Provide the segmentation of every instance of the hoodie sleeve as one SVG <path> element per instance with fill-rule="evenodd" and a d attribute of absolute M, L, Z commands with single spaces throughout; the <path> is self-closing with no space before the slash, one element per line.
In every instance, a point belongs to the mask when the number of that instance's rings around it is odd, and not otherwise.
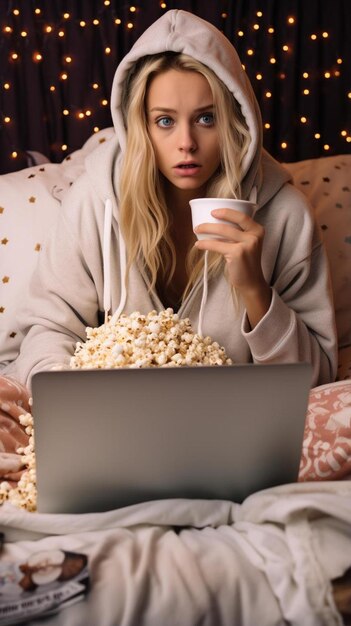
<path fill-rule="evenodd" d="M 87 193 L 87 180 L 81 181 L 77 181 L 65 198 L 54 232 L 47 241 L 28 290 L 28 294 L 19 314 L 19 321 L 25 335 L 18 358 L 5 369 L 4 373 L 18 378 L 21 382 L 27 385 L 35 372 L 50 369 L 56 366 L 68 366 L 77 341 L 84 341 L 86 337 L 86 326 L 99 326 L 99 313 L 103 282 L 101 252 L 101 245 L 95 207 L 103 205 L 90 189 Z"/>
<path fill-rule="evenodd" d="M 277 198 L 275 204 L 284 203 L 288 208 L 283 226 L 276 223 L 273 229 L 271 219 L 265 224 L 268 248 L 277 249 L 277 256 L 271 282 L 272 288 L 272 297 L 270 309 L 252 331 L 246 315 L 244 315 L 241 331 L 249 346 L 254 362 L 259 363 L 299 362 L 303 361 L 311 363 L 313 368 L 312 386 L 320 385 L 335 380 L 337 363 L 337 345 L 335 321 L 329 270 L 325 251 L 320 239 L 317 226 L 301 194 L 288 185 Z M 282 238 L 279 247 L 272 245 L 272 234 L 269 229 L 279 232 L 281 228 Z"/>

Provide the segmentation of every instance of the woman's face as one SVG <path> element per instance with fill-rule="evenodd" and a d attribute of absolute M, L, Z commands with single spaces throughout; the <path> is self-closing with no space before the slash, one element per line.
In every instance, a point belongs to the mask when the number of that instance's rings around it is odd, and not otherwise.
<path fill-rule="evenodd" d="M 154 77 L 150 83 L 146 99 L 146 108 L 149 133 L 155 153 L 158 169 L 172 186 L 185 193 L 187 197 L 204 194 L 207 183 L 219 167 L 221 162 L 219 140 L 214 112 L 213 97 L 209 84 L 205 77 L 194 71 L 184 71 L 171 69 Z"/>

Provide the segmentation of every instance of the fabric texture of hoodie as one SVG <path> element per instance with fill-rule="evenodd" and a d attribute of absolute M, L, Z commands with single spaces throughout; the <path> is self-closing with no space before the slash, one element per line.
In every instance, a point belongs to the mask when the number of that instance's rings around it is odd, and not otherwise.
<path fill-rule="evenodd" d="M 92 152 L 85 161 L 85 172 L 78 178 L 64 198 L 57 226 L 48 241 L 31 284 L 27 300 L 19 316 L 26 333 L 19 357 L 2 373 L 14 375 L 27 384 L 34 373 L 58 365 L 68 365 L 77 341 L 84 341 L 86 326 L 98 326 L 103 320 L 103 311 L 131 314 L 134 310 L 145 314 L 154 309 L 160 312 L 164 307 L 155 289 L 150 291 L 147 275 L 136 263 L 131 267 L 126 290 L 124 284 L 126 251 L 119 227 L 118 202 L 119 175 L 126 144 L 126 132 L 121 111 L 121 94 L 127 72 L 141 57 L 168 51 L 185 53 L 210 67 L 229 89 L 239 104 L 250 131 L 251 142 L 244 161 L 241 198 L 248 199 L 257 194 L 257 209 L 254 219 L 265 227 L 265 234 L 261 261 L 265 279 L 272 288 L 271 307 L 252 331 L 244 311 L 234 305 L 230 286 L 224 275 L 210 279 L 203 321 L 203 333 L 224 346 L 228 355 L 236 362 L 275 363 L 306 361 L 313 364 L 312 386 L 334 380 L 336 372 L 336 334 L 329 276 L 326 258 L 312 214 L 305 197 L 290 184 L 290 174 L 262 148 L 262 125 L 258 105 L 250 83 L 235 50 L 227 38 L 211 24 L 192 14 L 179 10 L 170 10 L 148 28 L 121 62 L 116 71 L 111 94 L 111 106 L 115 135 Z M 178 310 L 180 317 L 189 317 L 195 330 L 198 324 L 203 281 L 199 279 Z"/>

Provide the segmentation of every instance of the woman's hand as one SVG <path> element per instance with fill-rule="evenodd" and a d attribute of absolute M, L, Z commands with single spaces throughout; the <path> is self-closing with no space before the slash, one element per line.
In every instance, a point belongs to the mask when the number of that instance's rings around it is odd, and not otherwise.
<path fill-rule="evenodd" d="M 194 244 L 198 249 L 216 252 L 224 256 L 227 268 L 227 273 L 230 283 L 240 294 L 243 300 L 251 327 L 253 329 L 268 310 L 271 302 L 271 290 L 263 275 L 261 263 L 261 259 L 264 234 L 264 228 L 250 217 L 239 211 L 228 209 L 216 209 L 211 212 L 215 218 L 226 220 L 229 224 L 215 223 L 200 224 L 195 230 L 196 233 L 217 235 L 220 239 L 201 239 Z"/>
<path fill-rule="evenodd" d="M 17 452 L 18 448 L 28 446 L 29 438 L 25 431 L 25 427 L 20 424 L 20 416 L 30 412 L 30 399 L 29 394 L 26 388 L 18 382 L 10 378 L 4 376 L 0 376 L 0 481 L 5 480 L 14 485 L 22 475 L 23 467 L 22 457 Z"/>

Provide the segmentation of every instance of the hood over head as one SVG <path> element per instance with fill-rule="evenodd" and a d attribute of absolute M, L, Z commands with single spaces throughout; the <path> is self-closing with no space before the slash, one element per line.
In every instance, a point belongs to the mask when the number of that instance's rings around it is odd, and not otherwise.
<path fill-rule="evenodd" d="M 104 200 L 110 197 L 114 187 L 115 195 L 118 188 L 119 165 L 126 147 L 126 130 L 121 107 L 121 103 L 124 84 L 130 71 L 137 61 L 143 57 L 164 52 L 172 52 L 183 53 L 199 61 L 211 69 L 227 87 L 239 105 L 250 132 L 251 141 L 244 159 L 241 186 L 243 199 L 250 199 L 257 203 L 259 210 L 290 178 L 288 172 L 262 149 L 262 124 L 260 110 L 250 82 L 235 49 L 228 39 L 215 26 L 193 14 L 182 10 L 170 10 L 157 20 L 143 33 L 120 63 L 114 77 L 111 96 L 111 109 L 113 122 L 116 134 L 110 145 L 103 147 L 105 158 L 101 158 L 101 153 L 98 148 L 86 161 L 86 166 L 99 193 Z M 106 168 L 106 156 L 109 160 L 111 166 Z M 114 216 L 118 221 L 118 215 L 114 209 Z M 106 214 L 111 215 L 110 207 Z"/>

